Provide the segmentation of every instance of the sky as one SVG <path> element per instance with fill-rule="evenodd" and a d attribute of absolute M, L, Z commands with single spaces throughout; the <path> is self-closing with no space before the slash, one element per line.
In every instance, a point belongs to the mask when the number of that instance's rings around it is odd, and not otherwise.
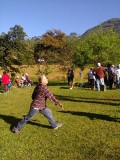
<path fill-rule="evenodd" d="M 41 36 L 45 33 L 50 30 L 56 29 L 60 30 L 66 34 L 69 35 L 69 34 L 74 32 L 78 34 L 79 35 L 81 35 L 89 29 L 98 25 L 112 18 L 120 18 L 120 0 L 0 0 L 0 35 L 2 32 L 7 33 L 10 29 L 10 28 L 16 26 L 14 25 L 19 25 L 24 28 L 24 32 L 28 35 L 29 38 L 36 36 Z"/>

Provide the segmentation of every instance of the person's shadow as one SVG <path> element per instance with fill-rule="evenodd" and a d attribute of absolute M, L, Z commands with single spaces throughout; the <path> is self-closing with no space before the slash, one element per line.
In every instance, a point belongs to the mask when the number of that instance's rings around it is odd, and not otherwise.
<path fill-rule="evenodd" d="M 4 115 L 0 114 L 0 118 L 4 120 L 6 123 L 10 124 L 10 130 L 14 129 L 12 128 L 22 119 L 17 118 L 13 116 L 8 115 Z M 31 125 L 35 125 L 40 127 L 47 128 L 51 129 L 52 127 L 48 125 L 41 124 L 33 121 L 28 121 L 27 123 Z"/>
<path fill-rule="evenodd" d="M 83 116 L 87 117 L 92 120 L 97 119 L 103 120 L 111 122 L 116 122 L 120 123 L 120 118 L 115 118 L 108 116 L 110 115 L 105 115 L 93 113 L 83 112 L 69 111 L 59 111 L 59 112 L 73 115 L 79 116 Z"/>

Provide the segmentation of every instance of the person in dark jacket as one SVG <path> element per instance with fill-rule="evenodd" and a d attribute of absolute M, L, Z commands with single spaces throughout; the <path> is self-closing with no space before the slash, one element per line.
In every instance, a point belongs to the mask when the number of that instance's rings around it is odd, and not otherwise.
<path fill-rule="evenodd" d="M 62 123 L 57 123 L 54 119 L 52 115 L 51 109 L 47 108 L 46 103 L 47 98 L 51 101 L 56 105 L 59 105 L 64 111 L 64 108 L 62 104 L 57 100 L 48 88 L 47 86 L 48 80 L 45 75 L 42 75 L 39 80 L 39 83 L 35 88 L 32 94 L 32 104 L 31 102 L 29 113 L 20 121 L 19 121 L 17 125 L 13 127 L 12 132 L 16 133 L 20 133 L 19 132 L 28 121 L 34 117 L 37 113 L 41 113 L 47 118 L 53 129 L 57 129 L 62 126 Z"/>
<path fill-rule="evenodd" d="M 114 65 L 108 65 L 108 80 L 109 88 L 112 89 L 115 77 L 115 72 Z"/>
<path fill-rule="evenodd" d="M 68 80 L 68 84 L 70 87 L 71 90 L 73 87 L 74 72 L 73 69 L 68 69 L 67 76 Z"/>

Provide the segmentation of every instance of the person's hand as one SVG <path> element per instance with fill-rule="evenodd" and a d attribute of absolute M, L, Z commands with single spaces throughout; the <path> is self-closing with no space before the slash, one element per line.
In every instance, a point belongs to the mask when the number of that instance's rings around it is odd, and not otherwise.
<path fill-rule="evenodd" d="M 62 109 L 63 111 L 64 109 L 64 108 L 62 104 L 61 103 L 59 104 Z"/>

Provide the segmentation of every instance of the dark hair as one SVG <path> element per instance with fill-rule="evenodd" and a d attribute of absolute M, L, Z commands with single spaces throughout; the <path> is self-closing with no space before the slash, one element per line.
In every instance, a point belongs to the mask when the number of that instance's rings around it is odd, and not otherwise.
<path fill-rule="evenodd" d="M 3 74 L 6 74 L 6 71 L 3 71 Z"/>

